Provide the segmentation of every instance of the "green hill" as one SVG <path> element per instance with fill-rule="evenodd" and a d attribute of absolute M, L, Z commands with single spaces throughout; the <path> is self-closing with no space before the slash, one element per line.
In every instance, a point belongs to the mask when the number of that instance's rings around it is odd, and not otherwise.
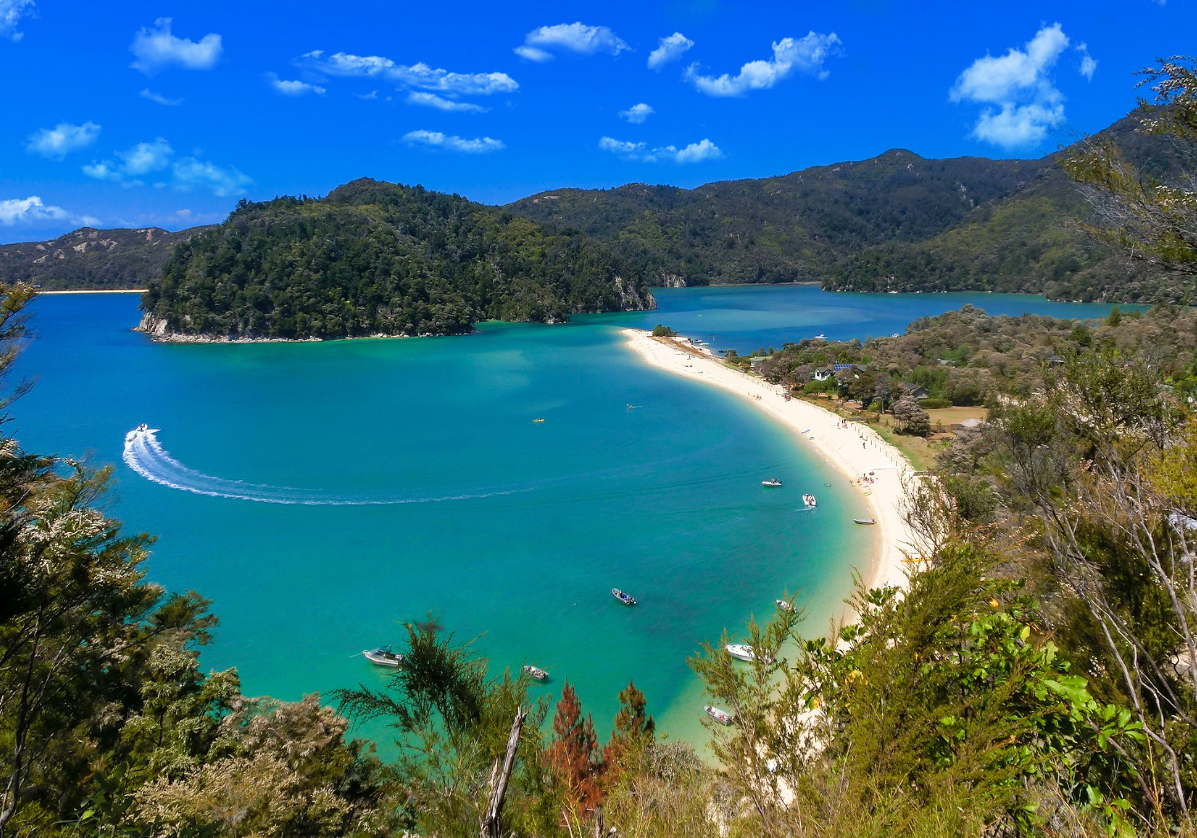
<path fill-rule="evenodd" d="M 574 313 L 645 309 L 656 305 L 642 278 L 603 244 L 577 232 L 555 232 L 512 213 L 422 189 L 362 179 L 340 187 L 322 199 L 281 198 L 262 203 L 241 203 L 225 222 L 180 244 L 145 293 L 143 328 L 159 337 L 237 339 L 282 338 L 336 338 L 373 335 L 461 334 L 481 320 L 559 321 Z"/>

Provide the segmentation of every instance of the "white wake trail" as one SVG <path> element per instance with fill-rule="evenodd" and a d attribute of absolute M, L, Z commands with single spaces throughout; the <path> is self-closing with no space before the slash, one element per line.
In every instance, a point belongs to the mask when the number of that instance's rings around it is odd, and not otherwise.
<path fill-rule="evenodd" d="M 533 486 L 477 491 L 458 494 L 435 496 L 399 495 L 361 498 L 330 496 L 317 491 L 249 483 L 207 475 L 190 468 L 175 460 L 161 445 L 154 429 L 140 428 L 127 433 L 122 457 L 125 463 L 137 473 L 149 481 L 174 489 L 205 496 L 272 504 L 324 506 L 380 506 L 470 500 L 532 491 Z"/>

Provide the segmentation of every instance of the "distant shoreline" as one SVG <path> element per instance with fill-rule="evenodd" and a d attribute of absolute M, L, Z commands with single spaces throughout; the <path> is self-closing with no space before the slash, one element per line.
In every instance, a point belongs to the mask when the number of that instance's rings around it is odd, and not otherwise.
<path fill-rule="evenodd" d="M 671 373 L 713 385 L 746 399 L 803 439 L 859 493 L 861 504 L 876 523 L 877 547 L 869 567 L 856 568 L 870 587 L 888 586 L 905 587 L 910 566 L 905 562 L 916 543 L 914 533 L 901 511 L 905 484 L 913 475 L 914 469 L 900 452 L 869 428 L 854 423 L 840 428 L 841 416 L 799 398 L 786 401 L 778 386 L 729 367 L 707 351 L 696 349 L 683 339 L 654 338 L 649 332 L 627 328 L 622 330 L 629 347 L 648 363 Z M 857 482 L 862 474 L 875 473 L 875 482 L 867 488 Z"/>
<path fill-rule="evenodd" d="M 109 294 L 131 294 L 135 293 L 140 294 L 145 293 L 146 289 L 79 289 L 77 290 L 39 290 L 36 292 L 38 296 L 59 295 Z"/>

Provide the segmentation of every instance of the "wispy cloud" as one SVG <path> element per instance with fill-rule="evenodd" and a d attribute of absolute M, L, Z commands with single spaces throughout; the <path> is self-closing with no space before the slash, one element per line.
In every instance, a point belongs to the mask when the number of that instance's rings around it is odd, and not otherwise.
<path fill-rule="evenodd" d="M 434 108 L 446 112 L 481 113 L 488 111 L 489 109 L 476 104 L 456 101 L 445 98 L 436 94 L 425 92 L 410 92 L 406 99 L 408 104 Z"/>
<path fill-rule="evenodd" d="M 49 159 L 62 160 L 69 153 L 91 146 L 98 138 L 101 128 L 98 124 L 89 121 L 80 126 L 64 122 L 60 123 L 53 128 L 41 129 L 29 135 L 26 149 L 28 153 L 36 154 Z"/>
<path fill-rule="evenodd" d="M 139 143 L 123 151 L 115 152 L 115 158 L 92 163 L 83 167 L 83 172 L 90 177 L 129 186 L 139 186 L 151 182 L 156 186 L 170 186 L 183 192 L 198 188 L 206 189 L 221 197 L 239 194 L 252 184 L 252 180 L 232 166 L 222 166 L 190 156 L 176 159 L 174 151 L 166 139 L 159 137 L 152 141 Z"/>
<path fill-rule="evenodd" d="M 39 196 L 30 196 L 23 199 L 0 199 L 0 225 L 9 226 L 31 226 L 41 223 L 66 221 L 75 225 L 95 226 L 100 224 L 99 219 L 89 215 L 77 215 L 59 206 L 46 204 Z"/>
<path fill-rule="evenodd" d="M 21 40 L 24 34 L 17 29 L 21 18 L 31 12 L 35 5 L 34 0 L 0 0 L 0 37 L 9 39 L 14 42 Z"/>
<path fill-rule="evenodd" d="M 1097 69 L 1098 62 L 1089 55 L 1087 44 L 1083 42 L 1076 47 L 1077 51 L 1081 53 L 1081 61 L 1079 69 L 1080 74 L 1090 82 Z"/>
<path fill-rule="evenodd" d="M 592 26 L 576 22 L 571 24 L 561 24 L 540 27 L 528 33 L 522 45 L 514 48 L 515 53 L 526 59 L 539 62 L 552 60 L 554 50 L 570 52 L 585 56 L 601 53 L 616 55 L 631 48 L 607 26 Z"/>
<path fill-rule="evenodd" d="M 183 104 L 184 100 L 182 98 L 172 99 L 152 91 L 147 88 L 141 91 L 139 95 L 143 98 L 161 105 L 174 107 Z"/>
<path fill-rule="evenodd" d="M 323 96 L 326 92 L 326 88 L 298 80 L 283 80 L 275 73 L 267 73 L 266 78 L 272 89 L 281 94 L 294 97 L 302 96 L 311 93 Z"/>
<path fill-rule="evenodd" d="M 160 18 L 155 21 L 154 28 L 144 27 L 136 34 L 130 48 L 137 59 L 130 65 L 148 76 L 172 67 L 195 70 L 210 70 L 218 63 L 222 55 L 222 43 L 220 34 L 209 33 L 198 42 L 174 36 L 171 31 L 172 18 Z"/>
<path fill-rule="evenodd" d="M 835 33 L 824 34 L 811 31 L 801 39 L 785 38 L 772 44 L 773 55 L 772 59 L 752 61 L 743 65 L 736 76 L 725 73 L 717 77 L 702 75 L 698 70 L 698 65 L 691 65 L 687 71 L 687 77 L 701 93 L 718 97 L 730 97 L 741 96 L 752 90 L 768 89 L 798 71 L 824 80 L 830 73 L 823 66 L 828 57 L 837 54 L 841 41 Z"/>
<path fill-rule="evenodd" d="M 651 52 L 646 62 L 649 69 L 658 69 L 662 66 L 678 59 L 693 46 L 694 42 L 679 32 L 675 33 L 667 37 L 660 38 L 658 48 Z"/>
<path fill-rule="evenodd" d="M 485 153 L 503 150 L 505 146 L 504 142 L 488 137 L 465 139 L 460 137 L 427 130 L 415 130 L 404 135 L 403 140 L 410 145 L 436 148 L 460 153 L 473 154 Z"/>
<path fill-rule="evenodd" d="M 377 56 L 360 56 L 339 52 L 329 56 L 318 50 L 301 55 L 295 62 L 298 66 L 333 77 L 375 78 L 384 80 L 402 88 L 431 91 L 447 95 L 465 96 L 486 95 L 515 92 L 519 87 L 518 83 L 505 73 L 459 73 L 433 68 L 426 64 L 400 65 L 388 58 Z"/>
<path fill-rule="evenodd" d="M 651 148 L 644 142 L 621 141 L 604 135 L 597 144 L 600 150 L 615 154 L 627 160 L 652 163 L 662 161 L 669 161 L 680 164 L 696 163 L 711 160 L 720 159 L 726 155 L 712 142 L 705 138 L 698 142 L 690 144 L 680 149 L 673 145 Z"/>
<path fill-rule="evenodd" d="M 619 112 L 620 117 L 630 123 L 635 124 L 643 124 L 650 115 L 654 113 L 654 109 L 650 106 L 644 103 L 639 103 L 626 110 Z"/>
<path fill-rule="evenodd" d="M 1032 145 L 1043 140 L 1048 130 L 1064 123 L 1064 96 L 1056 87 L 1050 72 L 1070 42 L 1059 23 L 1041 28 L 1023 49 L 1010 48 L 1005 55 L 995 57 L 988 55 L 978 59 L 961 73 L 949 94 L 952 102 L 970 102 L 985 105 L 972 132 L 974 138 L 1006 148 Z"/>

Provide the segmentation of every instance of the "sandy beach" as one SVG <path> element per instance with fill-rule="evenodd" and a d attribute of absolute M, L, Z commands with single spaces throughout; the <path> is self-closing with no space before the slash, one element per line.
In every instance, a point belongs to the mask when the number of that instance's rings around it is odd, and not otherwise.
<path fill-rule="evenodd" d="M 914 536 L 901 511 L 904 495 L 903 482 L 912 479 L 913 470 L 901 453 L 866 425 L 850 422 L 843 428 L 841 417 L 802 399 L 786 400 L 781 387 L 730 367 L 707 351 L 696 348 L 683 339 L 655 338 L 648 332 L 624 328 L 627 345 L 652 365 L 675 374 L 714 385 L 742 397 L 791 430 L 854 486 L 861 499 L 859 518 L 874 518 L 878 545 L 872 568 L 857 568 L 864 579 L 874 587 L 884 585 L 905 586 L 909 565 L 903 561 L 914 551 Z M 861 485 L 857 481 L 872 471 L 874 480 L 870 485 Z"/>

